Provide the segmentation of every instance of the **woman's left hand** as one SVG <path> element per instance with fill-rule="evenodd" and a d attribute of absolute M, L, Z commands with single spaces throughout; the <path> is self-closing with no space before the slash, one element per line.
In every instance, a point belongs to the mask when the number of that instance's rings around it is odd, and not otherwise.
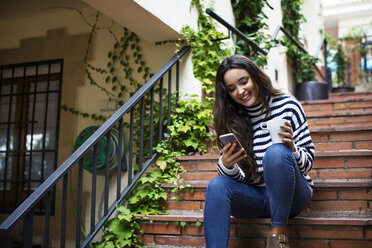
<path fill-rule="evenodd" d="M 283 137 L 282 140 L 291 150 L 293 152 L 297 151 L 296 150 L 293 141 L 293 134 L 290 122 L 289 121 L 285 121 L 285 126 L 281 126 L 281 128 L 283 131 L 284 132 L 279 132 L 279 136 L 280 135 Z"/>

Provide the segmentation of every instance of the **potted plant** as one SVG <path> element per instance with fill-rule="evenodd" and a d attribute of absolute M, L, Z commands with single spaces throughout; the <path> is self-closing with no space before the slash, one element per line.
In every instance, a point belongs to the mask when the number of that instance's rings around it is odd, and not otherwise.
<path fill-rule="evenodd" d="M 333 57 L 333 60 L 336 65 L 336 75 L 337 87 L 332 87 L 332 92 L 350 92 L 354 91 L 354 87 L 350 86 L 350 82 L 347 82 L 346 77 L 346 71 L 348 62 L 348 58 L 344 51 L 343 50 L 341 42 L 339 42 L 336 46 L 336 52 Z"/>
<path fill-rule="evenodd" d="M 315 100 L 328 99 L 328 86 L 325 82 L 317 81 L 314 66 L 318 60 L 318 59 L 312 56 L 301 51 L 293 45 L 288 47 L 286 54 L 291 59 L 292 63 L 292 67 L 294 71 L 294 76 L 296 83 L 295 92 L 295 96 L 298 100 L 303 101 Z"/>

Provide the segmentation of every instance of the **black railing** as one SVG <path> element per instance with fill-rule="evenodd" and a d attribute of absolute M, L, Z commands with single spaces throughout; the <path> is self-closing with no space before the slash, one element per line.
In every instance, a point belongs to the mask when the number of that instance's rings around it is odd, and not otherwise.
<path fill-rule="evenodd" d="M 189 51 L 190 47 L 184 47 L 174 56 L 122 106 L 101 126 L 63 163 L 0 225 L 0 239 L 1 247 L 13 247 L 15 243 L 21 243 L 22 247 L 31 247 L 39 244 L 43 247 L 57 246 L 62 247 L 85 247 L 89 246 L 106 221 L 114 212 L 117 205 L 121 204 L 136 182 L 156 158 L 157 154 L 152 152 L 153 146 L 162 141 L 165 123 L 161 121 L 166 117 L 169 125 L 172 85 L 176 84 L 176 92 L 179 88 L 179 60 Z M 105 137 L 108 144 L 112 137 L 113 131 L 118 132 L 119 138 L 123 135 L 125 117 L 129 125 L 125 130 L 129 132 L 128 153 L 128 166 L 124 172 L 122 163 L 126 162 L 122 149 L 124 145 L 122 139 L 118 139 L 116 180 L 112 180 L 114 172 L 110 166 L 110 162 L 108 158 L 103 172 L 97 172 L 97 156 L 99 141 Z M 57 192 L 57 196 L 60 206 L 56 206 L 56 214 L 52 217 L 50 211 L 46 211 L 44 217 L 35 221 L 34 214 L 34 207 L 41 202 L 45 205 L 46 210 L 50 209 L 52 192 Z M 84 176 L 84 163 L 83 158 L 93 151 L 93 164 L 91 172 L 91 182 L 84 186 L 84 180 L 89 179 L 89 176 Z M 97 196 L 96 198 L 97 184 L 104 180 L 102 197 L 103 207 L 103 215 L 101 218 L 96 208 Z M 76 206 L 72 205 L 75 214 L 70 214 L 67 198 L 69 192 L 70 202 L 73 199 L 71 185 L 74 181 L 73 172 L 77 173 L 77 182 L 75 186 L 77 197 Z M 154 99 L 158 100 L 159 106 L 159 118 L 158 127 L 154 126 Z M 12 229 L 16 226 L 19 234 L 19 225 L 23 225 L 22 240 L 12 237 Z M 167 95 L 163 96 L 163 78 L 168 78 Z M 145 115 L 150 117 L 149 126 L 144 127 L 144 121 Z M 150 100 L 151 108 L 145 108 L 145 100 Z M 134 134 L 138 134 L 139 143 L 134 144 Z M 110 157 L 110 148 L 107 144 L 106 157 Z M 42 241 L 35 244 L 35 237 L 40 237 Z M 168 105 L 163 104 L 163 98 L 168 98 Z M 105 179 L 97 180 L 97 176 L 103 175 Z M 52 240 L 58 240 L 59 243 L 51 245 Z M 163 109 L 167 110 L 167 116 L 163 116 Z M 139 153 L 138 157 L 134 155 L 135 148 Z M 123 187 L 122 180 L 127 181 L 127 185 Z M 139 127 L 135 119 L 136 115 L 139 119 Z M 138 168 L 134 169 L 133 164 L 139 164 Z M 175 73 L 171 72 L 174 65 L 176 68 Z M 154 86 L 159 86 L 160 90 L 156 91 Z M 160 92 L 157 99 L 154 92 Z M 86 222 L 89 230 L 85 233 Z M 172 78 L 173 73 L 175 77 L 175 84 Z M 114 193 L 110 195 L 110 187 Z M 158 133 L 155 141 L 154 135 Z"/>
<path fill-rule="evenodd" d="M 205 12 L 224 26 L 230 31 L 243 40 L 251 46 L 253 50 L 265 56 L 269 54 L 271 47 L 267 50 L 260 47 L 255 43 L 251 40 L 239 30 L 230 24 L 218 15 L 211 9 L 207 8 Z M 303 46 L 296 40 L 292 37 L 286 29 L 279 25 L 278 25 L 275 31 L 271 37 L 272 41 L 278 42 L 277 37 L 281 30 L 287 38 L 297 47 L 305 54 L 309 54 Z M 325 68 L 327 68 L 327 43 L 325 38 L 322 38 L 320 45 L 316 54 L 317 58 L 319 54 L 319 50 L 323 47 L 323 49 Z M 328 84 L 332 83 L 328 81 L 329 76 L 328 75 L 328 70 L 325 70 L 325 76 L 321 73 L 318 67 L 314 64 L 314 68 L 318 73 Z"/>

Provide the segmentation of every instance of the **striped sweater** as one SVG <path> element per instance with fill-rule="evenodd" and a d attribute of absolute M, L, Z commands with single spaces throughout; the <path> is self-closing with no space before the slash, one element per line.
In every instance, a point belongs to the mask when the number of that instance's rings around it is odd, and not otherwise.
<path fill-rule="evenodd" d="M 306 174 L 312 169 L 315 152 L 314 146 L 311 138 L 305 114 L 300 103 L 294 97 L 286 95 L 269 97 L 270 114 L 269 119 L 275 119 L 280 118 L 288 120 L 291 123 L 296 151 L 294 155 L 297 161 L 297 164 L 302 174 L 312 188 L 313 186 L 313 180 Z M 246 107 L 248 114 L 251 118 L 253 130 L 253 150 L 256 156 L 256 162 L 258 166 L 255 179 L 253 180 L 248 180 L 243 172 L 236 163 L 231 169 L 226 168 L 222 163 L 220 157 L 217 168 L 219 176 L 228 176 L 243 182 L 260 186 L 264 186 L 263 170 L 262 159 L 267 149 L 272 143 L 269 131 L 260 128 L 260 123 L 265 119 L 265 113 L 262 113 L 262 104 L 252 107 Z"/>

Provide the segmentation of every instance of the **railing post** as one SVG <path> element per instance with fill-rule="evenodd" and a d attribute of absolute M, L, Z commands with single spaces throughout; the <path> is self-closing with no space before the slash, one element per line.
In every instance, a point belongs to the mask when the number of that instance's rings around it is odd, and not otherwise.
<path fill-rule="evenodd" d="M 328 57 L 327 50 L 327 41 L 326 39 L 324 40 L 323 49 L 324 61 L 325 75 L 326 81 L 328 85 L 328 88 L 329 92 L 332 92 L 332 82 L 330 72 L 328 68 L 327 57 Z"/>
<path fill-rule="evenodd" d="M 32 247 L 33 229 L 33 210 L 32 210 L 26 214 L 23 219 L 23 238 L 22 247 L 25 248 L 30 248 Z"/>
<path fill-rule="evenodd" d="M 8 248 L 13 248 L 13 243 L 11 235 L 9 230 L 7 229 L 0 229 L 0 239 L 1 247 Z"/>

